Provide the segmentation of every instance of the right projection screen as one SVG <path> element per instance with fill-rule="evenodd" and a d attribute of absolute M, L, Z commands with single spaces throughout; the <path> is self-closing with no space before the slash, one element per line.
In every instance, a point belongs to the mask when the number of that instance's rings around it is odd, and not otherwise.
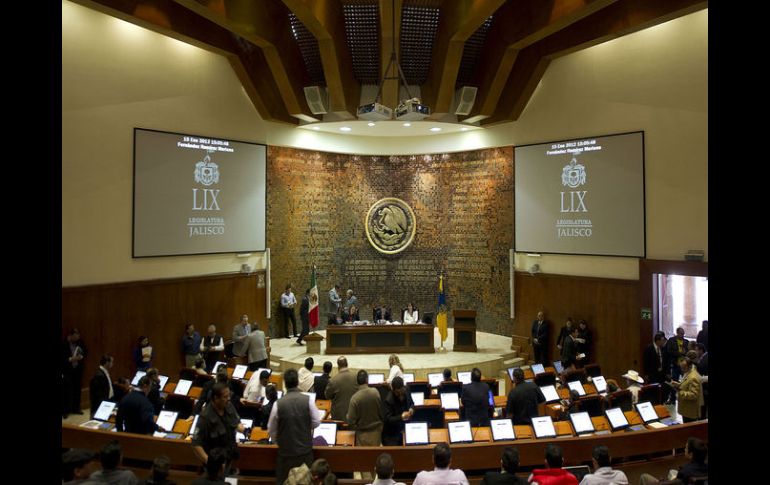
<path fill-rule="evenodd" d="M 515 251 L 522 252 L 645 257 L 644 142 L 643 131 L 623 134 L 592 137 L 515 147 Z"/>

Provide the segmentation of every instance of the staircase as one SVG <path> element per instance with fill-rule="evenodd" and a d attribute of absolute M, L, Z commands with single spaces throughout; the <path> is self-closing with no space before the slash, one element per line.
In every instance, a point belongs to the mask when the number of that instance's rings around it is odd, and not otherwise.
<path fill-rule="evenodd" d="M 530 350 L 529 337 L 527 337 L 516 335 L 512 335 L 511 349 L 516 350 L 518 356 L 522 358 L 523 360 L 522 364 L 528 365 L 535 362 L 530 359 Z"/>

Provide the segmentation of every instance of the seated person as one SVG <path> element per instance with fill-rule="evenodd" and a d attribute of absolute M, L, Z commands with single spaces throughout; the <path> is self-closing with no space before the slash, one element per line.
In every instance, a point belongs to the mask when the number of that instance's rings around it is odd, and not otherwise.
<path fill-rule="evenodd" d="M 411 301 L 404 312 L 403 317 L 403 324 L 414 324 L 419 323 L 419 317 L 418 312 Z"/>
<path fill-rule="evenodd" d="M 198 357 L 200 358 L 196 359 L 194 365 L 194 369 L 197 375 L 208 375 L 208 372 L 206 370 L 206 365 L 205 361 L 202 357 Z"/>
<path fill-rule="evenodd" d="M 692 460 L 680 467 L 678 471 L 672 469 L 669 475 L 669 479 L 673 479 L 680 480 L 683 484 L 687 484 L 691 478 L 696 477 L 708 476 L 708 464 L 706 461 L 708 453 L 706 443 L 698 438 L 690 437 L 686 444 L 685 451 L 685 455 Z M 656 485 L 661 481 L 666 479 L 660 480 L 647 473 L 643 473 L 640 478 L 640 485 Z"/>
<path fill-rule="evenodd" d="M 392 319 L 391 312 L 390 308 L 388 308 L 382 305 L 374 309 L 374 321 L 376 322 L 380 320 L 391 321 Z"/>
<path fill-rule="evenodd" d="M 266 397 L 259 414 L 259 423 L 254 423 L 254 427 L 258 426 L 265 431 L 267 428 L 269 417 L 274 403 L 278 400 L 278 396 L 276 386 L 273 384 L 268 384 L 265 389 Z"/>
<path fill-rule="evenodd" d="M 360 320 L 359 313 L 357 306 L 354 304 L 349 307 L 349 311 L 343 312 L 343 320 L 346 322 L 352 322 Z"/>
<path fill-rule="evenodd" d="M 531 483 L 536 482 L 541 484 L 558 485 L 579 485 L 576 477 L 562 468 L 563 464 L 563 459 L 562 450 L 560 446 L 553 444 L 548 444 L 545 449 L 546 469 L 534 469 L 528 480 Z"/>

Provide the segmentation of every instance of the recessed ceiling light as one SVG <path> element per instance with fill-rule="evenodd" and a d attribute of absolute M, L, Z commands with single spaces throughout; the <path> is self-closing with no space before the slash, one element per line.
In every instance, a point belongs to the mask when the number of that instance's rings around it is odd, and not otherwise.
<path fill-rule="evenodd" d="M 407 123 L 409 122 L 405 123 L 402 125 L 405 127 L 410 127 L 411 125 L 411 123 Z"/>
<path fill-rule="evenodd" d="M 341 131 L 348 132 L 352 130 L 352 128 L 348 126 L 343 126 L 339 128 L 340 130 Z"/>
<path fill-rule="evenodd" d="M 438 127 L 434 127 L 430 128 L 430 131 L 434 132 L 438 132 L 442 130 L 442 128 Z"/>
<path fill-rule="evenodd" d="M 469 128 L 465 127 L 463 127 L 462 126 L 461 131 L 468 131 Z"/>
<path fill-rule="evenodd" d="M 376 125 L 374 122 L 370 122 L 366 124 L 370 127 L 372 127 Z"/>
<path fill-rule="evenodd" d="M 320 128 L 316 126 L 311 128 L 314 130 L 320 130 Z"/>

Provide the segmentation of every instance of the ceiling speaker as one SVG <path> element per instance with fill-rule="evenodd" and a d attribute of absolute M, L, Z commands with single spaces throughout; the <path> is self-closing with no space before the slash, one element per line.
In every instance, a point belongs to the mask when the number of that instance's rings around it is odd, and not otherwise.
<path fill-rule="evenodd" d="M 304 91 L 307 102 L 312 114 L 325 114 L 328 110 L 328 96 L 326 91 L 324 88 L 317 86 L 304 87 Z"/>
<path fill-rule="evenodd" d="M 457 107 L 455 111 L 455 115 L 466 115 L 470 114 L 472 108 L 476 98 L 478 87 L 465 86 L 456 91 L 456 95 L 458 100 Z"/>

